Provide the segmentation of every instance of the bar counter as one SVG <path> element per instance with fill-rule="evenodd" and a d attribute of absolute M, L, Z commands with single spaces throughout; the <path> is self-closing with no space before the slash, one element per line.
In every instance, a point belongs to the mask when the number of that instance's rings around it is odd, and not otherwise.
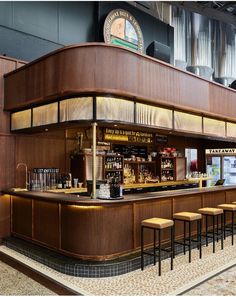
<path fill-rule="evenodd" d="M 2 192 L 2 196 L 11 198 L 11 234 L 57 251 L 72 257 L 90 260 L 104 260 L 135 252 L 140 249 L 140 224 L 143 219 L 153 217 L 172 218 L 173 213 L 181 211 L 190 211 L 195 212 L 202 207 L 215 207 L 219 204 L 236 201 L 236 186 L 218 186 L 207 188 L 196 188 L 180 190 L 167 191 L 143 193 L 124 195 L 124 199 L 118 200 L 102 200 L 69 194 L 42 192 L 23 191 L 15 192 L 11 190 L 6 190 Z M 150 244 L 152 239 L 150 232 L 145 239 L 145 245 Z M 183 231 L 177 224 L 177 230 L 176 235 L 181 238 Z M 164 234 L 163 239 L 164 243 L 170 234 Z"/>

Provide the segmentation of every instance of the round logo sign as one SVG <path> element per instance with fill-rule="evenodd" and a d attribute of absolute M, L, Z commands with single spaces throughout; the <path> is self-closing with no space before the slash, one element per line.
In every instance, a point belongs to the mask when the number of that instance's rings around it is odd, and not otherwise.
<path fill-rule="evenodd" d="M 124 10 L 120 9 L 115 9 L 110 12 L 106 18 L 104 25 L 104 39 L 106 43 L 111 44 L 122 46 L 142 53 L 144 48 L 143 36 L 139 25 L 136 19 L 128 12 Z"/>

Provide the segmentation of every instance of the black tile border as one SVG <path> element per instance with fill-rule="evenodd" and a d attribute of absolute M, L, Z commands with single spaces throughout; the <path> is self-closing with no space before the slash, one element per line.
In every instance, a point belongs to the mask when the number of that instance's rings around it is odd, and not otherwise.
<path fill-rule="evenodd" d="M 86 261 L 80 260 L 73 258 L 68 257 L 47 249 L 43 247 L 38 246 L 26 241 L 15 237 L 9 237 L 5 238 L 3 244 L 9 248 L 17 252 L 51 268 L 57 271 L 67 275 L 79 277 L 96 278 L 109 277 L 116 276 L 128 273 L 138 269 L 140 269 L 140 252 L 136 253 L 132 255 L 121 257 L 115 260 L 99 261 Z M 149 256 L 144 256 L 144 262 L 145 266 L 153 263 L 153 258 Z M 183 253 L 183 246 L 177 244 L 175 250 L 177 254 Z M 167 259 L 170 255 L 167 253 L 162 253 L 162 260 Z M 196 243 L 193 243 L 193 248 L 196 248 Z M 209 239 L 209 243 L 213 240 Z M 205 240 L 203 238 L 203 245 Z M 188 253 L 186 250 L 186 257 Z M 158 270 L 158 263 L 157 268 Z"/>

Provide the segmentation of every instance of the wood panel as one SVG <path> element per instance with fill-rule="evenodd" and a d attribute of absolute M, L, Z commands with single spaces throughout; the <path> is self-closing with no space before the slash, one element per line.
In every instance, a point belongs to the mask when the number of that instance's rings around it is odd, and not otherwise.
<path fill-rule="evenodd" d="M 228 203 L 231 203 L 236 201 L 236 192 L 234 191 L 226 191 L 225 196 L 226 194 L 226 201 L 224 202 Z"/>
<path fill-rule="evenodd" d="M 57 203 L 52 203 L 38 200 L 34 200 L 33 203 L 33 239 L 37 240 L 37 241 L 45 243 L 46 245 L 50 247 L 59 248 L 59 237 L 60 233 L 59 222 L 59 204 Z"/>
<path fill-rule="evenodd" d="M 22 198 L 14 196 L 12 196 L 12 224 L 12 232 L 20 235 L 24 237 L 32 238 L 32 200 L 30 199 Z"/>
<path fill-rule="evenodd" d="M 234 120 L 236 117 L 236 91 L 179 69 L 165 63 L 141 54 L 132 52 L 130 50 L 100 43 L 87 44 L 65 47 L 43 57 L 6 76 L 5 81 L 5 109 L 10 110 L 29 105 L 29 104 L 47 102 L 59 97 L 83 94 L 88 92 L 113 94 L 121 96 L 134 97 L 138 99 L 157 104 L 161 104 L 193 111 L 204 112 L 208 114 L 225 117 Z"/>
<path fill-rule="evenodd" d="M 4 80 L 3 75 L 7 73 L 16 69 L 16 61 L 13 61 L 5 59 L 1 57 L 0 58 L 0 106 L 1 110 L 4 104 Z"/>
<path fill-rule="evenodd" d="M 32 240 L 31 234 L 34 234 L 33 242 L 49 247 L 59 252 L 74 257 L 92 260 L 103 260 L 116 257 L 137 250 L 140 246 L 140 234 L 141 220 L 153 217 L 172 218 L 173 213 L 181 211 L 189 211 L 196 212 L 201 206 L 208 206 L 213 207 L 220 203 L 224 202 L 226 189 L 220 188 L 218 192 L 214 187 L 212 192 L 206 193 L 197 192 L 190 195 L 174 195 L 174 191 L 166 192 L 166 197 L 158 198 L 158 194 L 154 197 L 140 201 L 139 194 L 137 197 L 121 201 L 103 201 L 83 199 L 74 200 L 76 199 L 68 196 L 68 201 L 65 201 L 65 195 L 58 195 L 58 200 L 54 197 L 49 198 L 50 194 L 43 193 L 41 201 L 39 193 L 20 193 L 25 197 L 13 197 L 13 208 L 12 223 L 14 235 L 23 237 L 28 235 L 28 240 Z M 177 222 L 176 231 L 176 235 L 180 238 L 183 234 L 183 225 Z M 153 236 L 150 232 L 145 232 L 145 244 L 150 244 Z M 169 238 L 169 234 L 164 230 L 163 242 L 167 242 Z M 34 200 L 34 218 L 32 222 L 32 213 L 31 200 Z M 61 248 L 56 245 L 58 237 L 61 243 Z M 230 195 L 236 192 L 234 189 L 229 189 Z M 58 208 L 61 203 L 61 207 L 58 220 Z M 50 202 L 44 200 L 47 195 Z M 58 228 L 58 234 L 52 234 L 57 232 Z"/>
<path fill-rule="evenodd" d="M 0 244 L 2 243 L 2 239 L 5 237 L 10 236 L 10 195 L 1 195 L 0 198 Z"/>
<path fill-rule="evenodd" d="M 203 194 L 203 207 L 217 207 L 217 205 L 222 204 L 226 202 L 226 196 L 225 191 L 220 191 L 222 192 L 208 193 Z"/>
<path fill-rule="evenodd" d="M 100 256 L 101 259 L 106 256 L 132 250 L 133 246 L 133 229 L 132 208 L 132 204 L 124 205 L 118 205 L 114 207 L 76 206 L 63 204 L 61 207 L 61 246 L 63 250 L 76 254 L 94 256 L 92 257 Z"/>
<path fill-rule="evenodd" d="M 1 166 L 0 175 L 0 189 L 9 188 L 14 186 L 15 170 L 15 156 L 14 158 L 15 142 L 14 137 L 13 137 L 6 135 L 0 135 L 0 168 Z"/>
<path fill-rule="evenodd" d="M 33 168 L 42 167 L 50 168 L 51 167 L 59 168 L 61 172 L 65 172 L 65 139 L 61 138 L 49 137 L 50 138 L 34 135 L 30 136 L 17 136 L 16 139 L 15 164 L 22 162 L 27 164 L 29 170 Z M 25 172 L 23 167 L 19 167 L 16 172 L 15 186 L 20 187 L 25 187 Z"/>

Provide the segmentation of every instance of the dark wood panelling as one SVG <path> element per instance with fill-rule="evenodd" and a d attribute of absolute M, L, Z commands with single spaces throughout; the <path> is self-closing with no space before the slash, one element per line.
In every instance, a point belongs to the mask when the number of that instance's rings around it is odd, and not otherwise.
<path fill-rule="evenodd" d="M 12 232 L 15 233 L 25 236 L 29 238 L 32 238 L 32 200 L 30 199 L 22 198 L 14 196 L 12 198 Z"/>
<path fill-rule="evenodd" d="M 9 188 L 14 186 L 15 168 L 15 161 L 14 152 L 15 146 L 14 137 L 0 135 L 0 168 L 1 166 L 0 175 L 0 189 Z"/>
<path fill-rule="evenodd" d="M 114 94 L 122 96 L 135 97 L 139 99 L 158 104 L 170 105 L 188 110 L 208 113 L 209 114 L 236 119 L 236 91 L 225 87 L 174 67 L 170 65 L 141 54 L 135 53 L 126 49 L 107 45 L 100 43 L 94 44 L 88 44 L 65 47 L 41 58 L 27 65 L 20 70 L 7 75 L 5 82 L 6 95 L 5 99 L 5 108 L 9 110 L 29 105 L 29 104 L 44 102 L 64 96 L 76 95 L 89 92 Z"/>
<path fill-rule="evenodd" d="M 217 207 L 217 205 L 222 204 L 226 202 L 226 196 L 225 192 L 218 192 L 214 193 L 207 193 L 203 194 L 203 207 Z"/>
<path fill-rule="evenodd" d="M 16 61 L 13 61 L 5 59 L 1 57 L 0 58 L 0 106 L 1 110 L 4 104 L 4 80 L 3 75 L 7 73 L 16 69 Z"/>
<path fill-rule="evenodd" d="M 75 254 L 95 256 L 101 256 L 114 254 L 132 250 L 133 246 L 133 229 L 132 208 L 132 204 L 116 206 L 115 207 L 89 206 L 83 206 L 67 205 L 63 204 L 61 208 L 61 235 L 62 249 Z"/>
<path fill-rule="evenodd" d="M 185 196 L 174 198 L 173 199 L 173 213 L 181 212 L 184 211 L 193 212 L 197 212 L 198 209 L 201 208 L 202 202 L 202 198 L 201 194 L 196 194 L 198 195 L 189 196 Z"/>
<path fill-rule="evenodd" d="M 33 135 L 31 136 L 17 136 L 16 141 L 15 164 L 22 162 L 26 163 L 29 169 L 37 167 L 45 167 L 47 168 L 52 167 L 59 168 L 61 172 L 65 172 L 65 139 L 61 138 L 50 137 L 50 138 Z M 20 187 L 25 187 L 25 172 L 23 167 L 19 167 L 16 171 L 16 177 L 15 186 Z"/>
<path fill-rule="evenodd" d="M 226 195 L 225 193 L 226 197 L 226 201 L 224 202 L 228 203 L 231 203 L 236 201 L 236 195 L 235 191 L 226 191 Z"/>
<path fill-rule="evenodd" d="M 38 200 L 34 200 L 33 203 L 33 239 L 37 240 L 38 241 L 43 242 L 50 247 L 59 248 L 59 204 L 57 203 L 52 203 Z"/>
<path fill-rule="evenodd" d="M 26 192 L 18 193 L 22 196 L 18 198 L 13 197 L 13 214 L 12 218 L 15 235 L 20 236 L 26 236 L 30 237 L 30 228 L 36 236 L 33 242 L 49 247 L 61 253 L 74 257 L 93 260 L 103 260 L 116 257 L 120 255 L 136 251 L 140 246 L 140 233 L 141 221 L 146 218 L 156 217 L 167 218 L 172 218 L 173 213 L 181 211 L 186 211 L 195 212 L 200 208 L 204 206 L 214 207 L 225 201 L 225 193 L 227 190 L 223 187 L 218 189 L 214 188 L 208 193 L 209 189 L 202 190 L 194 189 L 194 193 L 186 194 L 190 191 L 183 191 L 183 193 L 173 191 L 169 191 L 165 193 L 158 193 L 150 198 L 131 195 L 131 198 L 127 195 L 124 200 L 118 201 L 109 201 L 91 200 L 87 198 L 79 198 L 57 194 Z M 183 224 L 177 222 L 176 229 L 176 236 L 183 237 Z M 150 232 L 145 232 L 145 244 L 150 244 L 153 236 Z M 167 242 L 169 238 L 169 234 L 164 229 L 162 241 Z M 31 199 L 35 204 L 33 210 L 34 220 L 32 224 L 31 209 Z M 57 240 L 58 236 L 61 243 L 58 248 L 55 244 Z M 59 226 L 58 235 L 52 234 L 52 240 L 49 235 L 56 231 Z M 57 216 L 57 210 L 60 205 L 59 220 Z M 236 190 L 232 189 L 229 190 L 232 196 Z M 196 230 L 196 223 L 193 229 Z M 44 199 L 49 199 L 47 203 Z M 55 218 L 55 226 L 50 226 L 54 224 Z M 45 228 L 45 234 L 42 232 Z"/>
<path fill-rule="evenodd" d="M 10 234 L 10 195 L 4 195 L 0 196 L 0 243 L 1 243 L 3 238 L 9 236 Z"/>

